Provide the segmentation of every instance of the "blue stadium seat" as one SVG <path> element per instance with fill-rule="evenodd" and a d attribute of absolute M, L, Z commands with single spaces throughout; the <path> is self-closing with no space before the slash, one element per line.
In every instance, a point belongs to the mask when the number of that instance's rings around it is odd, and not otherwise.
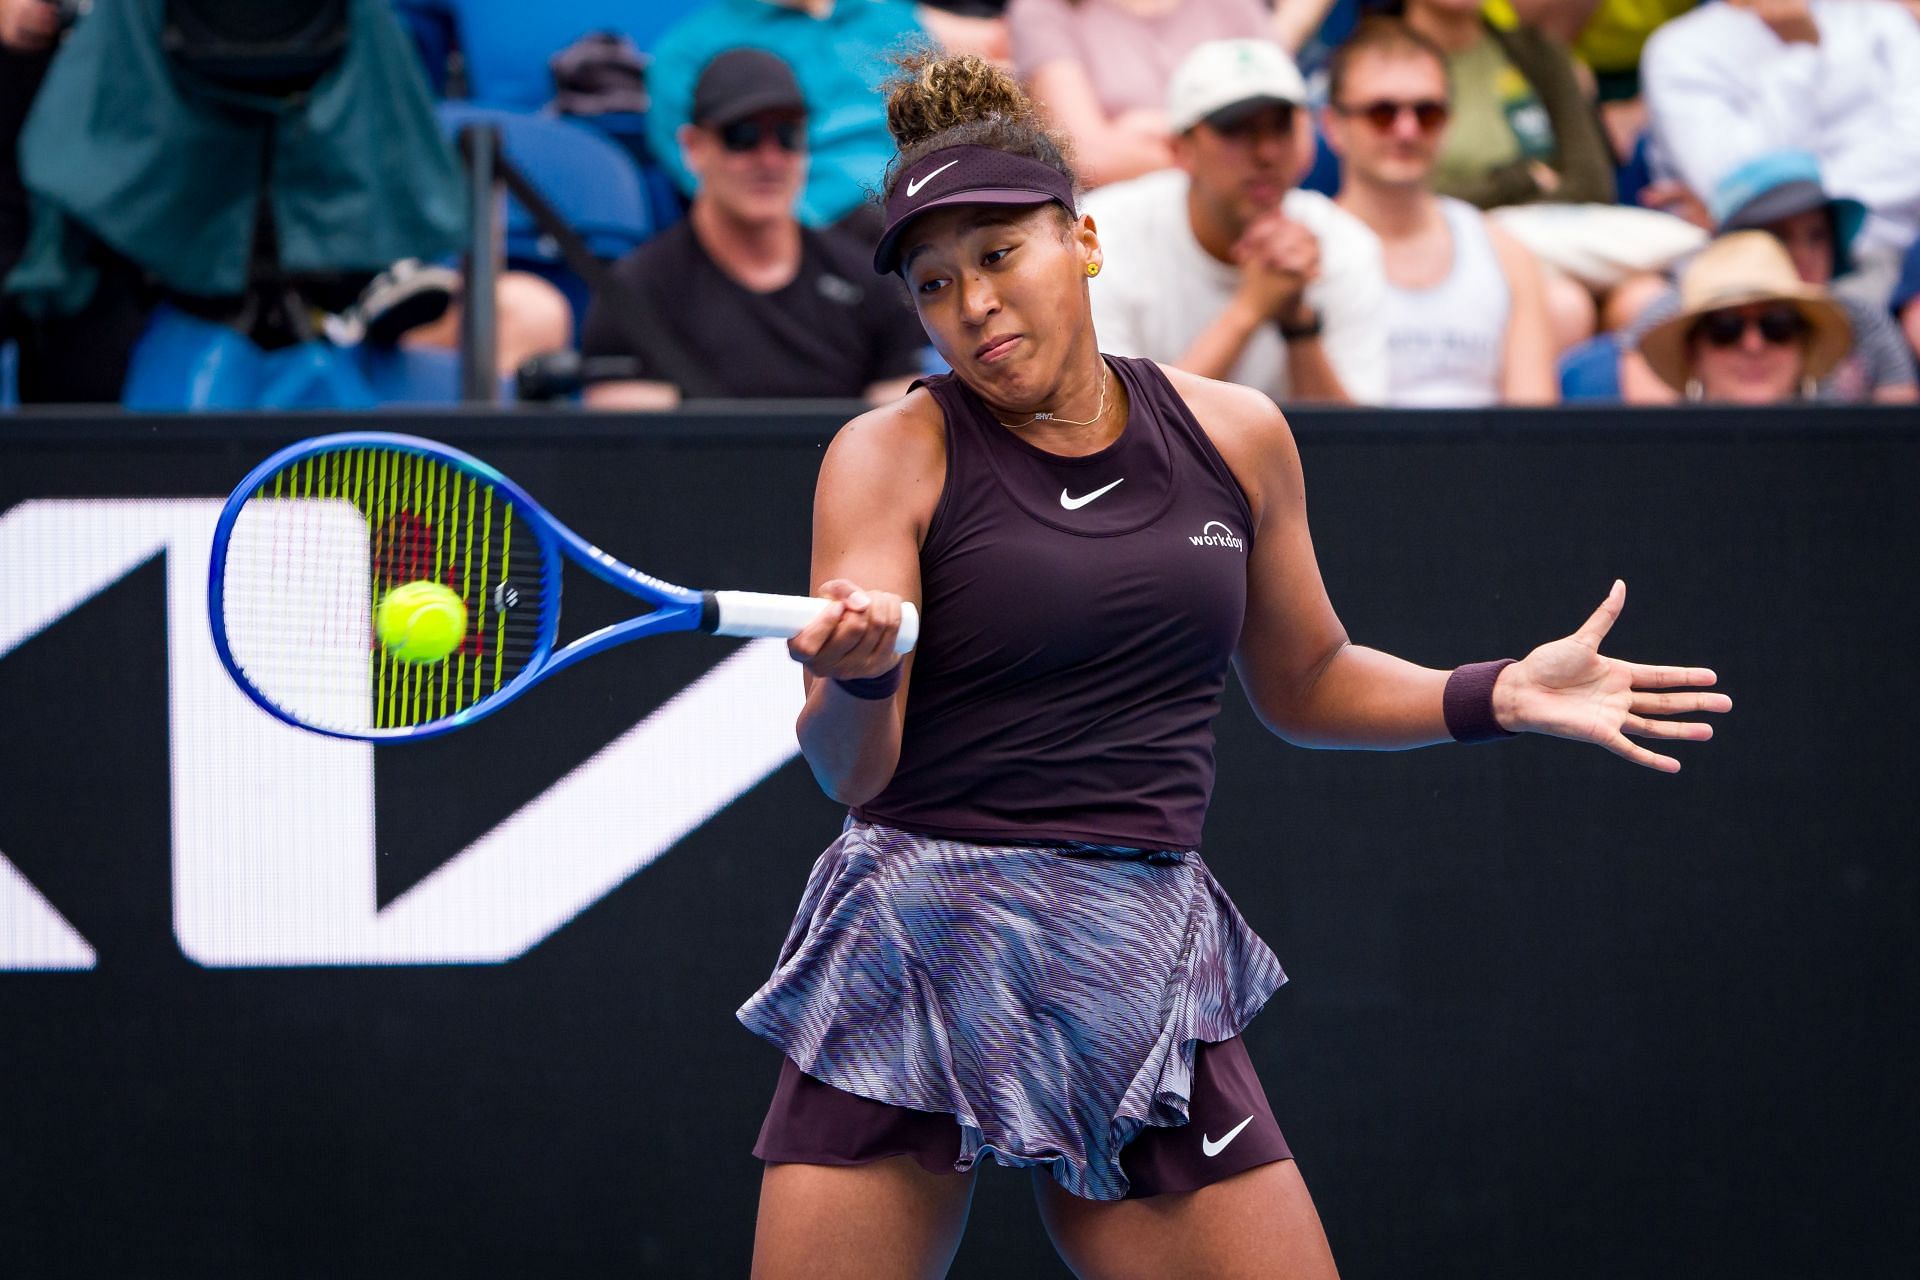
<path fill-rule="evenodd" d="M 466 99 L 477 106 L 529 113 L 545 109 L 555 94 L 549 59 L 585 35 L 603 30 L 627 37 L 644 52 L 664 31 L 708 0 L 565 0 L 557 4 L 528 4 L 521 0 L 391 0 L 417 47 L 436 99 L 446 95 L 449 54 L 458 49 L 462 57 Z M 670 176 L 646 155 L 643 114 L 570 117 L 620 143 L 637 161 L 648 211 L 656 231 L 678 220 L 685 202 Z"/>
<path fill-rule="evenodd" d="M 645 131 L 646 114 L 608 113 L 600 115 L 568 117 L 569 121 L 604 135 L 622 147 L 638 165 L 644 203 L 656 234 L 679 220 L 685 214 L 687 202 L 669 173 L 653 158 Z"/>
<path fill-rule="evenodd" d="M 266 352 L 231 327 L 184 313 L 164 303 L 156 308 L 133 354 L 121 402 L 129 409 L 153 411 L 239 411 L 263 409 L 358 409 L 459 404 L 458 355 L 448 350 L 335 346 L 320 340 Z"/>
<path fill-rule="evenodd" d="M 1569 349 L 1559 359 L 1559 375 L 1562 399 L 1567 402 L 1617 402 L 1620 398 L 1619 371 L 1620 346 L 1616 333 L 1602 333 Z"/>
<path fill-rule="evenodd" d="M 602 259 L 618 259 L 659 230 L 632 158 L 619 146 L 588 127 L 554 117 L 447 102 L 437 108 L 443 128 L 451 138 L 468 122 L 485 122 L 499 127 L 505 156 L 556 209 Z M 556 244 L 536 227 L 529 213 L 516 201 L 509 199 L 506 218 L 506 256 L 509 267 L 538 273 L 558 286 L 574 306 L 577 330 L 588 300 L 588 285 L 567 267 Z"/>
<path fill-rule="evenodd" d="M 448 50 L 457 48 L 462 56 L 469 98 L 484 105 L 529 111 L 543 108 L 554 95 L 548 59 L 590 32 L 609 31 L 626 36 L 645 52 L 663 32 L 707 0 L 561 0 L 557 3 L 529 3 L 525 0 L 392 0 L 398 15 L 413 36 L 438 92 L 442 92 Z"/>
<path fill-rule="evenodd" d="M 364 345 L 356 349 L 361 370 L 378 401 L 385 406 L 423 406 L 457 404 L 461 401 L 458 354 L 449 350 L 405 348 L 377 348 Z"/>
<path fill-rule="evenodd" d="M 267 352 L 229 326 L 192 316 L 163 303 L 154 309 L 145 333 L 134 348 L 122 396 L 123 406 L 137 411 L 372 408 L 379 400 L 359 368 L 355 353 L 318 341 Z"/>

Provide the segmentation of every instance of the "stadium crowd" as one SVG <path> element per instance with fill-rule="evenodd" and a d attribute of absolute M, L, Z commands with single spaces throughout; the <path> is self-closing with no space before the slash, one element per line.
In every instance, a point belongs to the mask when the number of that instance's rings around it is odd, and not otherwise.
<path fill-rule="evenodd" d="M 0 0 L 0 368 L 17 399 L 213 407 L 451 397 L 472 257 L 460 129 L 493 124 L 507 162 L 568 224 L 561 232 L 515 200 L 486 254 L 495 373 L 570 367 L 590 407 L 661 408 L 696 397 L 893 397 L 939 363 L 922 338 L 901 279 L 872 274 L 877 189 L 892 151 L 878 87 L 901 52 L 925 42 L 1009 65 L 1074 149 L 1108 270 L 1089 284 L 1102 347 L 1253 385 L 1280 401 L 1442 407 L 1587 401 L 1914 402 L 1920 335 L 1920 4 L 1913 0 L 723 0 L 568 0 L 540 7 L 495 0 L 303 0 L 254 57 L 206 39 L 237 0 Z M 192 401 L 195 360 L 237 366 L 236 352 L 280 372 Z M 290 379 L 284 359 L 340 356 L 353 382 Z"/>

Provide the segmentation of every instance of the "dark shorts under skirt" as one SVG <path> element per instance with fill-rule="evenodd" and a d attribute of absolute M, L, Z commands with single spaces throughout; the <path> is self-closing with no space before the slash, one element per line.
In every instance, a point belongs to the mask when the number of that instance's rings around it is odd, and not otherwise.
<path fill-rule="evenodd" d="M 1196 1190 L 1259 1165 L 1292 1158 L 1240 1036 L 1218 1044 L 1197 1044 L 1187 1125 L 1145 1128 L 1119 1152 L 1129 1199 Z M 855 1166 L 898 1155 L 909 1155 L 932 1174 L 955 1174 L 961 1159 L 962 1131 L 950 1114 L 911 1110 L 849 1094 L 801 1072 L 790 1059 L 783 1059 L 778 1083 L 753 1153 L 763 1161 Z"/>
<path fill-rule="evenodd" d="M 1008 1167 L 1043 1167 L 1071 1194 L 1101 1201 L 1190 1188 L 1178 1159 L 1157 1176 L 1155 1154 L 1170 1138 L 1147 1130 L 1181 1130 L 1220 1155 L 1202 1158 L 1200 1184 L 1286 1153 L 1237 1034 L 1286 978 L 1273 954 L 1244 921 L 1196 852 L 1145 855 L 947 840 L 852 821 L 817 861 L 771 980 L 737 1012 L 742 1023 L 784 1051 L 788 1121 L 800 1106 L 844 1106 L 807 1082 L 893 1108 L 936 1115 L 949 1130 L 950 1169 L 965 1172 L 985 1155 Z M 855 1157 L 868 1113 L 844 1150 L 806 1139 L 805 1126 L 769 1116 L 762 1157 L 847 1163 L 928 1149 L 917 1129 L 907 1147 Z M 1225 1133 L 1249 1114 L 1256 1118 L 1222 1148 Z M 1211 1115 L 1214 1094 L 1238 1115 Z"/>

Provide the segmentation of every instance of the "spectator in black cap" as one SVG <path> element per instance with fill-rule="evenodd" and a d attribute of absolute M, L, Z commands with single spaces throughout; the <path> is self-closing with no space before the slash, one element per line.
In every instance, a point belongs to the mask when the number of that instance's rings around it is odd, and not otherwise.
<path fill-rule="evenodd" d="M 803 227 L 794 211 L 807 171 L 805 98 L 789 65 L 764 50 L 740 48 L 721 53 L 705 66 L 695 86 L 691 120 L 677 135 L 685 164 L 698 183 L 688 217 L 622 260 L 613 270 L 625 289 L 594 297 L 581 337 L 584 356 L 631 356 L 634 377 L 589 388 L 590 407 L 669 408 L 690 393 L 732 397 L 865 398 L 876 403 L 902 395 L 920 368 L 924 341 L 896 283 L 873 279 L 862 246 L 833 232 Z"/>

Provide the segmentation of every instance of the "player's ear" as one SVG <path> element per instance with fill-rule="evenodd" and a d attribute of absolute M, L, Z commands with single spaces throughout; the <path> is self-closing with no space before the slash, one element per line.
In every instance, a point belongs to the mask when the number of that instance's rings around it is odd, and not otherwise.
<path fill-rule="evenodd" d="M 1103 263 L 1103 255 L 1094 218 L 1089 214 L 1081 214 L 1069 227 L 1069 239 L 1078 250 L 1083 263 L 1090 268 L 1088 275 L 1097 274 L 1098 269 Z"/>

